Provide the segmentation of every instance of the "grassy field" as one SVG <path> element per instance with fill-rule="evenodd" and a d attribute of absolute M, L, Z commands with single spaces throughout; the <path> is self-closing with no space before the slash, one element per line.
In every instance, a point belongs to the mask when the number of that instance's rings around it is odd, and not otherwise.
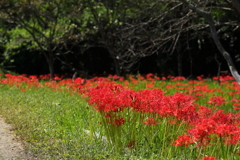
<path fill-rule="evenodd" d="M 26 144 L 26 148 L 42 159 L 177 159 L 199 159 L 203 160 L 218 159 L 239 159 L 240 117 L 238 112 L 240 108 L 240 100 L 239 85 L 234 82 L 230 76 L 221 77 L 221 84 L 215 80 L 198 77 L 199 80 L 187 80 L 182 77 L 173 77 L 159 78 L 152 75 L 122 78 L 114 76 L 110 76 L 106 78 L 96 77 L 86 81 L 80 78 L 73 80 L 56 77 L 53 81 L 46 80 L 47 76 L 14 76 L 9 74 L 0 78 L 0 111 L 8 123 L 12 124 L 16 132 Z"/>

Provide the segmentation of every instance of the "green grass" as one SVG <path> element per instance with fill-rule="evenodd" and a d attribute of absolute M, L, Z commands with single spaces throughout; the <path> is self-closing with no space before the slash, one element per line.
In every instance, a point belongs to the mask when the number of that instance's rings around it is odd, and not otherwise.
<path fill-rule="evenodd" d="M 23 141 L 27 142 L 27 149 L 40 158 L 37 159 L 104 159 L 110 156 L 114 159 L 116 159 L 104 142 L 96 139 L 89 134 L 83 131 L 82 129 L 89 130 L 91 120 L 90 118 L 98 119 L 98 114 L 92 111 L 86 102 L 78 95 L 71 95 L 67 92 L 55 91 L 45 88 L 33 88 L 29 89 L 25 92 L 21 92 L 19 88 L 0 85 L 0 113 L 6 118 L 6 122 L 12 124 L 17 135 L 21 137 Z"/>
<path fill-rule="evenodd" d="M 143 138 L 141 143 L 142 148 L 139 148 L 139 152 L 129 149 L 125 149 L 123 154 L 116 153 L 112 146 L 108 146 L 106 141 L 102 140 L 102 136 L 106 136 L 105 131 L 103 126 L 98 124 L 102 121 L 100 113 L 94 111 L 92 106 L 89 106 L 86 100 L 77 95 L 62 91 L 53 91 L 48 88 L 30 88 L 23 92 L 21 89 L 13 86 L 0 85 L 0 112 L 6 120 L 6 122 L 12 125 L 16 133 L 25 143 L 27 149 L 40 159 L 66 159 L 77 160 L 84 159 L 88 160 L 107 159 L 113 160 L 142 159 L 166 159 L 166 155 L 169 157 L 181 157 L 183 152 L 185 152 L 183 148 L 177 148 L 172 146 L 171 150 L 167 149 L 170 146 L 167 144 L 162 146 L 160 145 L 166 141 L 162 140 L 157 146 L 149 146 L 144 141 L 148 142 Z M 163 127 L 162 129 L 174 130 L 176 129 L 168 129 L 175 126 L 169 126 L 162 123 Z M 147 134 L 156 134 L 149 132 L 147 128 L 146 128 L 141 131 Z M 170 138 L 173 133 L 165 136 L 166 138 Z M 176 139 L 177 132 L 174 135 Z M 158 154 L 161 149 L 161 155 Z M 140 133 L 134 133 L 137 135 Z M 158 134 L 163 134 L 159 132 Z"/>
<path fill-rule="evenodd" d="M 18 136 L 20 136 L 25 143 L 28 150 L 29 150 L 40 159 L 69 159 L 73 160 L 84 159 L 90 160 L 91 159 L 119 159 L 123 160 L 132 159 L 161 159 L 165 160 L 165 158 L 178 160 L 181 159 L 198 159 L 207 155 L 213 155 L 217 157 L 221 150 L 221 144 L 211 146 L 202 151 L 202 148 L 197 148 L 193 146 L 188 147 L 174 147 L 171 142 L 186 131 L 184 124 L 178 125 L 170 125 L 166 122 L 172 119 L 159 119 L 160 124 L 151 126 L 138 125 L 142 123 L 142 115 L 131 115 L 129 110 L 125 116 L 135 117 L 136 124 L 131 124 L 124 126 L 127 128 L 113 128 L 108 124 L 104 131 L 104 124 L 100 125 L 100 122 L 103 122 L 100 112 L 95 112 L 93 107 L 88 104 L 85 99 L 76 94 L 71 94 L 66 91 L 54 91 L 47 87 L 39 88 L 29 88 L 24 91 L 17 87 L 0 84 L 0 114 L 6 118 L 6 122 L 11 123 Z M 171 95 L 177 91 L 183 92 L 188 91 L 192 84 L 190 84 L 183 90 L 177 90 L 180 86 L 174 84 L 179 82 L 167 81 L 156 81 L 153 87 L 163 88 L 166 95 Z M 205 97 L 196 101 L 200 105 L 205 105 L 210 97 L 214 95 L 219 95 L 231 100 L 233 97 L 229 95 L 224 87 L 210 81 L 204 84 L 209 84 L 209 88 L 220 88 L 227 92 L 214 92 L 210 94 L 204 94 Z M 123 152 L 117 153 L 112 146 L 105 142 L 101 137 L 107 135 L 106 130 L 112 131 L 110 134 L 115 138 Z M 136 149 L 126 149 L 125 144 L 121 143 L 127 141 L 133 139 L 138 139 L 140 143 L 140 147 Z M 133 89 L 138 90 L 144 88 L 150 82 L 139 82 L 137 85 L 129 84 L 135 87 Z M 224 110 L 232 111 L 231 103 L 230 106 L 226 105 Z M 238 148 L 232 149 L 227 148 L 222 149 L 227 151 L 238 150 Z M 176 88 L 166 89 L 168 85 L 172 85 Z M 136 126 L 140 128 L 138 134 Z M 161 128 L 151 128 L 156 126 Z M 124 117 L 124 115 L 119 115 L 120 117 Z M 148 137 L 154 137 L 149 139 Z M 120 113 L 125 114 L 125 112 Z M 159 132 L 154 132 L 156 130 Z M 113 136 L 118 135 L 118 137 Z"/>

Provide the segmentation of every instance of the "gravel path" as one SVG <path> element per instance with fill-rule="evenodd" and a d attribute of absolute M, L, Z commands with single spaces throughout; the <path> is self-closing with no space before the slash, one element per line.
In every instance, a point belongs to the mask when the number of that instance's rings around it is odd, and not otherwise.
<path fill-rule="evenodd" d="M 11 126 L 9 124 L 5 123 L 3 118 L 0 115 L 0 160 L 31 160 L 32 158 L 25 153 L 23 145 L 20 142 L 16 137 L 16 136 L 12 130 Z"/>

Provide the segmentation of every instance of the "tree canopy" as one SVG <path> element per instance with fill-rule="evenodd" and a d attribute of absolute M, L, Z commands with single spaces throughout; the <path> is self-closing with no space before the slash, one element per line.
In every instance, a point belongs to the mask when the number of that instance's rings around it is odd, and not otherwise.
<path fill-rule="evenodd" d="M 151 0 L 147 1 L 141 0 L 71 0 L 67 1 L 57 0 L 48 1 L 40 0 L 2 0 L 0 3 L 0 29 L 1 33 L 0 44 L 0 61 L 2 67 L 15 66 L 15 71 L 23 73 L 24 68 L 20 71 L 17 66 L 22 65 L 20 59 L 25 59 L 25 63 L 37 63 L 46 73 L 46 67 L 53 78 L 54 73 L 75 72 L 82 73 L 86 75 L 95 74 L 104 74 L 108 73 L 122 75 L 127 73 L 146 72 L 152 72 L 160 74 L 168 74 L 184 76 L 191 76 L 199 74 L 218 74 L 223 70 L 228 70 L 226 66 L 230 66 L 230 70 L 233 75 L 238 75 L 240 51 L 238 46 L 239 42 L 239 32 L 240 6 L 238 0 L 216 0 L 196 1 L 178 0 L 174 1 L 170 0 Z M 218 42 L 220 42 L 224 51 L 219 48 Z M 46 63 L 43 64 L 41 56 L 45 59 Z M 215 36 L 213 36 L 213 28 L 215 28 Z M 212 16 L 209 22 L 208 15 Z M 219 49 L 223 56 L 219 55 Z M 213 37 L 217 37 L 218 41 Z M 226 59 L 228 63 L 223 60 Z"/>

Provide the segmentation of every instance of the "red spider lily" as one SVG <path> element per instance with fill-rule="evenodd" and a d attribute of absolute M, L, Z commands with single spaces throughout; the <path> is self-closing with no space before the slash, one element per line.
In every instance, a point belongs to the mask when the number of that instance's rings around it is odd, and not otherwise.
<path fill-rule="evenodd" d="M 195 141 L 193 138 L 188 135 L 182 135 L 178 136 L 178 138 L 173 142 L 175 143 L 174 146 L 183 146 L 188 147 L 189 145 L 194 143 Z"/>
<path fill-rule="evenodd" d="M 236 110 L 240 110 L 240 107 L 235 107 L 232 109 Z M 239 106 L 240 106 L 240 105 L 239 104 Z"/>
<path fill-rule="evenodd" d="M 193 97 L 188 95 L 185 95 L 181 93 L 175 93 L 174 95 L 167 97 L 165 101 L 162 101 L 165 103 L 162 103 L 162 108 L 157 112 L 161 115 L 164 115 L 176 117 L 178 120 L 182 120 L 189 123 L 193 123 L 198 120 L 199 117 L 195 107 L 193 103 Z"/>
<path fill-rule="evenodd" d="M 127 80 L 125 80 L 124 83 L 125 86 L 128 86 L 129 85 L 129 81 Z"/>
<path fill-rule="evenodd" d="M 119 119 L 115 119 L 114 122 L 108 122 L 109 124 L 116 125 L 118 127 L 122 125 L 126 122 L 128 122 L 123 119 L 125 118 L 117 118 Z"/>
<path fill-rule="evenodd" d="M 211 104 L 215 106 L 220 106 L 224 104 L 225 104 L 225 99 L 219 96 L 213 96 L 215 97 L 211 97 L 209 101 L 209 102 L 206 103 Z"/>
<path fill-rule="evenodd" d="M 217 160 L 215 157 L 207 156 L 201 159 L 199 160 Z"/>
<path fill-rule="evenodd" d="M 198 113 L 201 117 L 205 117 L 205 118 L 210 116 L 212 114 L 212 110 L 211 109 L 206 107 L 207 106 L 200 106 L 197 112 L 198 112 Z"/>
<path fill-rule="evenodd" d="M 186 80 L 186 78 L 184 77 L 179 76 L 177 77 L 172 78 L 173 81 L 177 81 Z"/>
<path fill-rule="evenodd" d="M 178 120 L 176 119 L 170 119 L 172 120 L 168 120 L 168 123 L 173 125 L 178 124 Z"/>
<path fill-rule="evenodd" d="M 136 142 L 137 141 L 132 141 L 127 144 L 129 145 L 125 145 L 127 146 L 125 147 L 132 148 L 135 146 Z"/>
<path fill-rule="evenodd" d="M 218 111 L 207 117 L 203 117 L 197 120 L 200 121 L 194 125 L 193 128 L 189 129 L 187 133 L 195 138 L 198 143 L 198 145 L 207 145 L 210 141 L 211 134 L 217 135 L 222 138 L 223 142 L 226 144 L 235 144 L 239 143 L 240 137 L 240 129 L 238 128 L 237 128 L 236 124 L 239 124 L 239 117 L 237 114 L 235 115 L 231 113 L 223 113 L 223 111 L 222 110 L 218 110 Z"/>
<path fill-rule="evenodd" d="M 50 82 L 45 82 L 44 85 L 55 90 L 56 92 L 56 90 L 60 90 L 61 89 L 59 85 L 54 81 L 48 81 Z"/>
<path fill-rule="evenodd" d="M 199 75 L 201 76 L 197 76 L 197 78 L 199 81 L 203 80 L 204 76 L 205 75 Z"/>
<path fill-rule="evenodd" d="M 155 75 L 151 73 L 148 73 L 146 76 L 146 78 L 153 77 Z"/>
<path fill-rule="evenodd" d="M 214 113 L 213 114 L 211 117 L 211 119 L 218 123 L 219 124 L 227 124 L 232 125 L 235 120 L 236 115 L 235 117 L 232 113 L 224 113 L 223 110 L 219 110 Z"/>
<path fill-rule="evenodd" d="M 145 122 L 142 123 L 145 123 L 147 125 L 153 125 L 160 124 L 158 121 L 157 123 L 153 117 L 150 117 L 152 118 L 148 118 Z"/>
<path fill-rule="evenodd" d="M 208 145 L 210 140 L 209 135 L 214 133 L 215 129 L 215 128 L 217 125 L 217 124 L 214 120 L 206 118 L 204 119 L 203 119 L 191 129 L 188 130 L 188 133 L 195 138 L 198 143 L 198 145 Z"/>
<path fill-rule="evenodd" d="M 53 80 L 60 81 L 61 79 L 61 78 L 57 76 L 53 78 L 55 79 Z"/>
<path fill-rule="evenodd" d="M 136 84 L 140 83 L 139 82 L 136 78 L 135 80 L 131 75 L 129 78 L 131 83 Z"/>
<path fill-rule="evenodd" d="M 165 77 L 160 78 L 163 80 L 167 80 L 167 78 Z"/>
<path fill-rule="evenodd" d="M 235 132 L 237 128 L 235 128 L 237 127 L 233 125 L 219 124 L 221 125 L 217 125 L 215 129 L 214 133 L 222 137 L 232 135 L 230 134 L 234 133 L 234 130 Z"/>
<path fill-rule="evenodd" d="M 168 89 L 176 87 L 172 84 L 170 84 L 165 87 Z"/>
<path fill-rule="evenodd" d="M 181 107 L 187 104 L 191 105 L 192 104 L 193 104 L 194 99 L 193 97 L 189 95 L 185 95 L 182 93 L 176 92 L 178 93 L 176 93 L 172 96 L 170 96 L 170 99 L 174 106 L 179 107 Z"/>
<path fill-rule="evenodd" d="M 149 89 L 154 87 L 154 84 L 150 83 L 148 83 L 147 85 L 146 83 L 146 88 L 148 88 Z"/>
<path fill-rule="evenodd" d="M 39 78 L 42 79 L 49 79 L 50 75 L 40 75 Z"/>
<path fill-rule="evenodd" d="M 156 80 L 160 80 L 160 77 L 155 77 Z"/>
<path fill-rule="evenodd" d="M 25 92 L 27 90 L 25 88 L 21 88 L 21 91 Z"/>
<path fill-rule="evenodd" d="M 123 86 L 109 83 L 102 83 L 95 87 L 93 87 L 89 90 L 88 95 L 91 98 L 87 101 L 91 104 L 99 111 L 119 111 L 123 109 L 125 107 L 127 107 L 125 103 L 124 102 L 128 100 L 129 101 L 130 101 L 130 97 L 129 99 L 124 93 L 124 89 Z M 129 92 L 128 93 L 129 95 Z"/>
<path fill-rule="evenodd" d="M 111 118 L 113 116 L 112 112 L 110 112 L 106 114 L 105 117 L 106 118 Z"/>
<path fill-rule="evenodd" d="M 137 111 L 141 112 L 152 113 L 156 113 L 156 112 L 160 107 L 161 109 L 161 104 L 160 104 L 164 96 L 162 90 L 158 89 L 154 89 L 152 90 L 141 90 L 137 92 L 131 93 L 130 97 L 132 100 L 132 105 L 131 103 L 130 107 Z"/>
<path fill-rule="evenodd" d="M 183 106 L 182 108 L 178 108 L 175 112 L 174 115 L 177 119 L 181 120 L 190 124 L 194 124 L 198 122 L 199 120 L 199 116 L 197 112 L 196 113 L 196 108 L 194 106 L 188 105 Z"/>
<path fill-rule="evenodd" d="M 112 74 L 108 75 L 108 78 L 113 80 L 116 81 L 121 79 L 122 82 L 123 79 L 124 78 L 116 75 L 110 75 Z"/>
<path fill-rule="evenodd" d="M 240 128 L 236 128 L 234 131 L 230 132 L 230 135 L 226 135 L 225 138 L 225 144 L 230 145 L 235 145 L 240 144 Z"/>
<path fill-rule="evenodd" d="M 32 81 L 37 81 L 40 80 L 36 77 L 38 76 L 32 75 L 29 76 L 31 82 Z"/>
<path fill-rule="evenodd" d="M 240 108 L 240 103 L 236 102 L 234 103 L 233 104 L 234 108 L 232 109 L 236 110 L 239 110 Z"/>

